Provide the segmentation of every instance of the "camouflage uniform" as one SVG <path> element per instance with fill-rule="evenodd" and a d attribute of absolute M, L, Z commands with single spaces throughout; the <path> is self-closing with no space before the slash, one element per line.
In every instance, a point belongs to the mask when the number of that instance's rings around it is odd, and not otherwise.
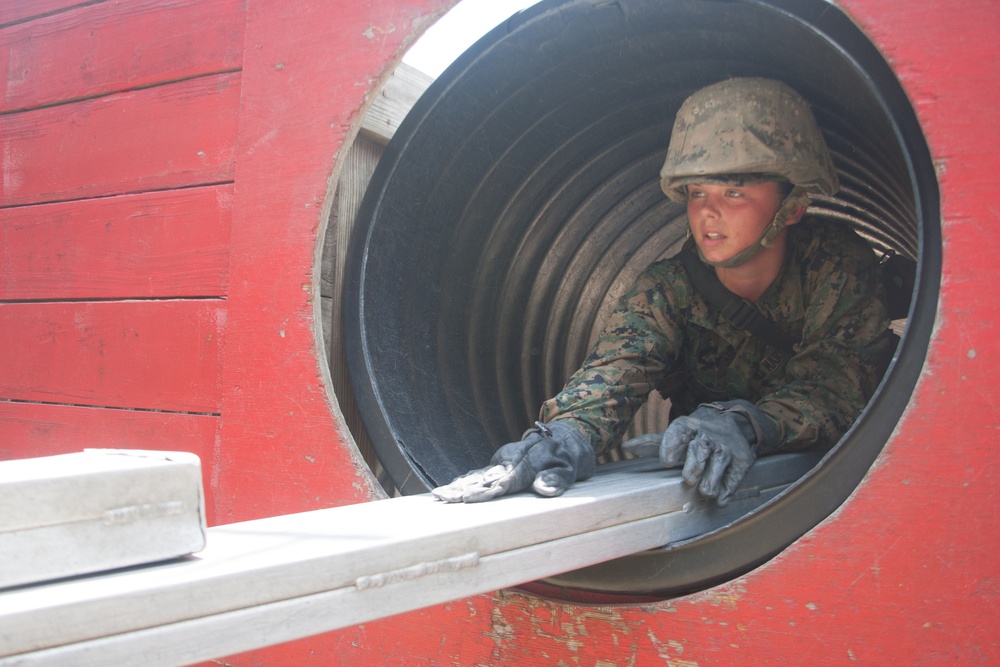
<path fill-rule="evenodd" d="M 788 229 L 786 257 L 780 274 L 756 303 L 759 310 L 800 342 L 789 359 L 746 331 L 733 328 L 718 312 L 710 311 L 677 258 L 656 262 L 642 274 L 611 315 L 591 354 L 558 395 L 543 404 L 540 421 L 568 420 L 585 433 L 598 453 L 619 441 L 633 416 L 653 389 L 672 399 L 672 416 L 690 413 L 699 403 L 746 398 L 780 425 L 779 449 L 792 450 L 816 444 L 831 446 L 841 437 L 870 398 L 893 352 L 895 342 L 879 293 L 874 252 L 855 232 L 840 224 L 806 219 Z"/>
<path fill-rule="evenodd" d="M 825 142 L 806 101 L 783 82 L 764 79 L 731 79 L 703 88 L 686 99 L 677 114 L 661 176 L 662 191 L 677 203 L 687 203 L 688 184 L 786 182 L 792 187 L 755 242 L 713 268 L 739 267 L 787 233 L 781 270 L 755 304 L 759 310 L 799 342 L 788 359 L 711 310 L 695 291 L 679 258 L 657 262 L 646 270 L 613 313 L 594 349 L 560 394 L 543 404 L 538 427 L 496 451 L 489 467 L 470 472 L 432 493 L 446 502 L 478 502 L 531 487 L 539 495 L 554 496 L 593 473 L 594 455 L 617 443 L 649 393 L 655 389 L 671 399 L 673 416 L 695 414 L 671 425 L 664 433 L 643 435 L 629 442 L 633 454 L 647 448 L 651 435 L 661 464 L 673 468 L 683 462 L 683 479 L 722 506 L 728 503 L 758 454 L 837 442 L 872 395 L 895 345 L 876 278 L 875 255 L 865 242 L 847 228 L 833 223 L 798 220 L 811 195 L 833 196 L 840 185 Z"/>

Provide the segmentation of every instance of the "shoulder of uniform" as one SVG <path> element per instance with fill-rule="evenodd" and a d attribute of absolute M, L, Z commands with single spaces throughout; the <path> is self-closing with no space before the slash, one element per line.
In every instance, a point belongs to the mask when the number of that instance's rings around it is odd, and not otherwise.
<path fill-rule="evenodd" d="M 668 258 L 662 259 L 655 262 L 646 268 L 640 275 L 640 280 L 644 279 L 658 283 L 674 284 L 679 281 L 687 282 L 687 273 L 678 257 L 675 255 Z"/>
<path fill-rule="evenodd" d="M 799 224 L 790 227 L 790 239 L 794 245 L 807 248 L 809 254 L 816 253 L 838 255 L 848 251 L 870 250 L 869 244 L 854 231 L 848 224 L 831 220 L 820 219 L 812 216 L 803 219 Z"/>
<path fill-rule="evenodd" d="M 691 287 L 686 271 L 678 258 L 674 256 L 669 258 L 658 260 L 650 265 L 640 273 L 634 285 L 633 292 L 645 292 L 652 290 L 662 293 L 665 298 L 672 300 L 678 299 L 685 300 L 690 299 Z"/>

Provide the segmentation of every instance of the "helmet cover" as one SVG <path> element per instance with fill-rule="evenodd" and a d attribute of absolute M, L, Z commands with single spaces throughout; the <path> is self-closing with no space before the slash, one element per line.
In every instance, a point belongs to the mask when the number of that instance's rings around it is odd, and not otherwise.
<path fill-rule="evenodd" d="M 799 94 L 782 82 L 761 78 L 734 78 L 711 85 L 692 94 L 682 105 L 676 116 L 665 161 L 660 173 L 662 189 L 672 200 L 683 203 L 687 200 L 686 185 L 692 183 L 749 180 L 787 180 L 797 187 L 798 192 L 832 195 L 840 188 L 828 149 L 808 104 Z"/>

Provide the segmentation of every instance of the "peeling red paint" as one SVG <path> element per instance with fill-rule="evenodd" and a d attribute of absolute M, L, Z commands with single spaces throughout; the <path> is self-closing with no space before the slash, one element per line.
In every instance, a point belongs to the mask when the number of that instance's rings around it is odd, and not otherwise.
<path fill-rule="evenodd" d="M 917 112 L 940 175 L 944 259 L 939 318 L 922 377 L 899 427 L 866 479 L 842 508 L 776 558 L 737 580 L 711 590 L 661 603 L 592 607 L 559 603 L 514 590 L 480 596 L 219 661 L 236 666 L 372 665 L 409 667 L 530 665 L 685 665 L 1000 665 L 1000 559 L 1000 507 L 997 501 L 1000 421 L 1000 343 L 994 332 L 1000 319 L 1000 300 L 991 288 L 1000 251 L 1000 219 L 994 191 L 1000 128 L 991 115 L 1000 105 L 1000 59 L 996 55 L 997 7 L 992 0 L 941 1 L 845 0 L 839 4 L 890 61 Z M 216 520 L 231 521 L 370 500 L 381 494 L 339 419 L 323 381 L 323 355 L 317 350 L 311 282 L 323 206 L 302 204 L 325 201 L 338 156 L 375 84 L 386 77 L 416 33 L 451 4 L 448 0 L 248 0 L 232 4 L 247 16 L 238 98 L 238 145 L 218 173 L 233 179 L 229 274 L 223 281 L 220 354 L 208 387 L 221 393 L 217 416 L 170 420 L 178 441 L 201 452 L 212 468 L 208 474 Z M 103 437 L 129 433 L 120 405 L 99 420 L 80 407 L 30 406 L 39 413 L 59 412 L 60 429 Z M 22 194 L 24 154 L 0 132 L 5 147 L 4 182 Z M 10 433 L 28 433 L 9 399 L 0 417 Z M 4 439 L 3 456 L 22 455 L 20 440 Z M 52 447 L 34 428 L 28 447 Z M 106 5 L 71 3 L 77 13 Z M 99 192 L 91 181 L 66 185 Z M 44 188 L 46 170 L 40 170 L 35 189 Z M 0 29 L 7 36 L 31 23 Z M 16 3 L 21 21 L 29 3 Z M 204 168 L 194 151 L 191 169 Z"/>

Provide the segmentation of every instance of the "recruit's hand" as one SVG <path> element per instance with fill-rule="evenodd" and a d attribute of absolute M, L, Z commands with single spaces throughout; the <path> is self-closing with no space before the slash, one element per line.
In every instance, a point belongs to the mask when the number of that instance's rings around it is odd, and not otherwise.
<path fill-rule="evenodd" d="M 677 467 L 683 464 L 682 476 L 687 484 L 698 487 L 699 492 L 706 497 L 715 498 L 719 506 L 726 506 L 742 482 L 759 453 L 770 451 L 776 447 L 779 436 L 777 426 L 758 408 L 748 401 L 738 400 L 720 403 L 702 404 L 690 415 L 674 419 L 663 434 L 648 434 L 632 439 L 622 444 L 622 450 L 635 456 L 658 456 L 662 465 L 667 468 Z"/>
<path fill-rule="evenodd" d="M 469 472 L 450 483 L 431 490 L 434 496 L 447 502 L 481 502 L 530 488 L 541 496 L 557 496 L 565 492 L 573 482 L 588 478 L 593 474 L 596 462 L 594 448 L 580 431 L 565 422 L 555 421 L 528 433 L 522 440 L 504 445 L 493 455 L 490 466 Z"/>

